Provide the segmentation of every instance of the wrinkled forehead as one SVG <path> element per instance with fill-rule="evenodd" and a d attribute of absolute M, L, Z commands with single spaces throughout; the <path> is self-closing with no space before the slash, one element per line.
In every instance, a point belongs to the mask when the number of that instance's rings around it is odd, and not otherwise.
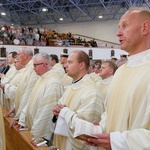
<path fill-rule="evenodd" d="M 121 17 L 120 22 L 132 21 L 137 20 L 138 22 L 139 12 L 140 11 L 128 11 Z"/>

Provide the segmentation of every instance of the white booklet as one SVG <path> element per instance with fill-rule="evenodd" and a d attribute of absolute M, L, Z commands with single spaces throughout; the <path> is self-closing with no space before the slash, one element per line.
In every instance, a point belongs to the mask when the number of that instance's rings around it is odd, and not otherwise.
<path fill-rule="evenodd" d="M 86 141 L 88 137 L 98 138 L 98 136 L 93 135 L 95 134 L 101 134 L 102 132 L 102 130 L 100 126 L 98 125 L 94 125 L 90 122 L 84 120 L 78 119 L 75 127 L 75 130 L 73 138 L 77 138 L 77 139 Z"/>
<path fill-rule="evenodd" d="M 21 129 L 19 126 L 18 131 L 28 131 L 29 129 L 25 127 L 21 127 Z"/>
<path fill-rule="evenodd" d="M 68 132 L 67 125 L 65 119 L 60 116 L 59 116 L 57 120 L 57 123 L 55 129 L 54 134 L 56 134 L 68 137 Z"/>
<path fill-rule="evenodd" d="M 35 147 L 47 146 L 46 142 L 47 144 L 47 141 L 42 138 L 38 138 L 40 139 L 35 139 L 37 140 L 33 139 L 32 141 L 29 142 Z"/>

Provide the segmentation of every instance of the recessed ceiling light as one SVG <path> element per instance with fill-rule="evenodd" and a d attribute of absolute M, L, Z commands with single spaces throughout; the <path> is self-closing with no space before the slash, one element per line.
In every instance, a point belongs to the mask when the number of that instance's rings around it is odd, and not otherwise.
<path fill-rule="evenodd" d="M 42 11 L 45 12 L 49 10 L 47 8 L 43 8 Z"/>
<path fill-rule="evenodd" d="M 63 19 L 64 18 L 60 18 L 58 19 L 62 21 Z"/>
<path fill-rule="evenodd" d="M 4 12 L 2 12 L 1 15 L 6 15 L 6 13 Z"/>
<path fill-rule="evenodd" d="M 99 16 L 98 18 L 103 18 L 103 16 Z"/>

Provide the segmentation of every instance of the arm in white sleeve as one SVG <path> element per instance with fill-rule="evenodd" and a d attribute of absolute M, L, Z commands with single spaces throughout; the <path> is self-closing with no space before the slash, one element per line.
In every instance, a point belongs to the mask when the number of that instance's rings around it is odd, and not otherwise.
<path fill-rule="evenodd" d="M 63 113 L 64 114 L 63 117 L 66 122 L 67 123 L 69 128 L 72 129 L 74 129 L 78 120 L 79 120 L 78 116 L 75 112 L 71 110 L 67 107 L 64 107 L 61 112 L 62 112 L 60 115 Z"/>
<path fill-rule="evenodd" d="M 27 127 L 26 124 L 25 120 L 26 116 L 27 104 L 22 111 L 20 117 L 19 116 L 19 120 L 18 124 L 24 127 Z"/>
<path fill-rule="evenodd" d="M 130 150 L 123 136 L 120 132 L 112 132 L 111 134 L 110 132 L 110 136 L 111 146 L 112 150 Z"/>
<path fill-rule="evenodd" d="M 54 133 L 59 135 L 66 136 L 67 138 L 68 134 L 68 130 L 65 118 L 65 114 L 69 111 L 71 110 L 67 107 L 65 107 L 62 109 L 61 110 L 58 117 L 57 122 Z M 63 131 L 62 129 L 63 127 Z"/>
<path fill-rule="evenodd" d="M 14 99 L 15 97 L 16 88 L 18 87 L 14 86 L 13 86 L 9 84 L 5 84 L 4 90 L 5 96 L 6 98 L 11 99 L 9 98 Z"/>
<path fill-rule="evenodd" d="M 75 130 L 76 126 L 77 124 L 78 126 L 79 122 L 83 122 L 86 120 L 83 120 L 79 118 L 78 119 L 78 114 L 71 110 L 67 107 L 64 107 L 61 111 L 59 115 L 59 118 L 57 119 L 61 118 L 68 128 L 69 130 L 70 128 L 73 132 Z"/>
<path fill-rule="evenodd" d="M 100 120 L 99 125 L 101 126 L 103 133 L 105 131 L 105 127 L 107 115 L 106 110 L 101 116 L 101 122 Z"/>
<path fill-rule="evenodd" d="M 77 114 L 75 114 L 75 112 L 71 110 L 67 107 L 64 107 L 60 112 L 58 118 L 55 130 L 55 134 L 63 135 L 64 136 L 68 136 L 68 128 L 73 129 L 75 128 L 76 122 L 78 118 L 77 119 Z M 63 126 L 63 131 L 62 129 Z"/>
<path fill-rule="evenodd" d="M 129 148 L 123 136 L 120 132 L 114 132 L 110 133 L 110 138 L 111 146 L 112 150 L 121 150 L 119 149 L 124 150 L 129 150 Z M 99 123 L 104 133 L 105 131 L 105 127 L 107 115 L 107 112 L 106 111 L 102 114 L 100 123 Z"/>

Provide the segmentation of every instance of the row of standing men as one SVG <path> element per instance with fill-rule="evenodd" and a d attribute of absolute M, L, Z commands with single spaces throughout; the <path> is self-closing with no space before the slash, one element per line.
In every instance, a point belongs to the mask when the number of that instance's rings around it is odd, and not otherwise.
<path fill-rule="evenodd" d="M 9 110 L 10 110 L 6 117 L 13 114 L 14 120 L 11 124 L 12 126 L 18 123 L 20 128 L 25 127 L 29 129 L 31 133 L 31 137 L 35 140 L 40 138 L 44 138 L 49 142 L 52 132 L 50 129 L 52 123 L 51 122 L 53 114 L 52 113 L 52 109 L 54 106 L 62 96 L 64 92 L 72 83 L 72 82 L 77 84 L 77 80 L 80 76 L 84 77 L 87 73 L 93 83 L 99 85 L 99 90 L 100 88 L 104 95 L 115 71 L 115 65 L 111 61 L 107 61 L 102 64 L 101 75 L 94 73 L 92 63 L 90 65 L 90 60 L 88 56 L 85 52 L 81 51 L 77 51 L 73 53 L 78 53 L 83 55 L 84 59 L 80 58 L 83 64 L 84 60 L 87 66 L 76 69 L 77 66 L 71 66 L 74 68 L 68 70 L 69 60 L 67 61 L 68 54 L 64 53 L 60 54 L 60 64 L 57 55 L 51 54 L 50 56 L 45 53 L 40 53 L 33 56 L 31 49 L 25 47 L 21 47 L 18 52 L 15 59 L 15 52 L 10 52 L 8 56 L 8 60 L 10 63 L 14 56 L 14 63 L 9 70 L 6 75 L 1 74 L 1 93 L 3 92 L 1 99 L 1 104 Z M 101 108 L 98 104 L 101 114 L 103 111 L 103 103 L 101 100 Z M 93 103 L 95 106 L 95 100 L 93 101 L 91 99 L 91 104 Z M 75 100 L 71 99 L 70 103 Z M 93 90 L 89 86 L 88 89 Z M 103 99 L 101 97 L 98 101 Z M 67 74 L 64 72 L 67 71 Z M 73 60 L 71 57 L 71 61 Z"/>
<path fill-rule="evenodd" d="M 25 96 L 22 90 L 18 90 L 27 85 L 26 91 L 29 98 L 25 106 L 28 106 L 20 112 L 19 123 L 20 127 L 27 125 L 27 126 L 31 132 L 31 136 L 35 139 L 38 138 L 37 134 L 42 134 L 42 137 L 46 139 L 50 139 L 50 135 L 45 134 L 45 130 L 50 129 L 50 126 L 47 127 L 42 121 L 48 119 L 50 115 L 54 115 L 57 120 L 54 138 L 54 145 L 61 150 L 82 150 L 97 149 L 118 150 L 123 149 L 127 150 L 142 149 L 150 149 L 150 100 L 149 96 L 150 90 L 149 84 L 150 78 L 149 74 L 150 70 L 150 14 L 149 10 L 144 10 L 140 8 L 130 8 L 122 17 L 119 22 L 119 29 L 117 35 L 119 38 L 121 48 L 129 53 L 128 61 L 117 70 L 110 84 L 105 97 L 103 95 L 97 88 L 95 80 L 88 74 L 89 64 L 89 58 L 85 52 L 81 51 L 73 51 L 69 56 L 67 60 L 67 64 L 65 65 L 67 73 L 73 79 L 73 83 L 67 88 L 63 94 L 55 92 L 53 89 L 61 89 L 61 85 L 59 81 L 60 77 L 57 77 L 56 68 L 40 76 L 33 88 L 34 94 L 32 94 L 30 89 L 32 84 L 36 78 L 36 76 L 30 78 L 28 85 L 24 82 L 21 87 L 17 86 L 17 91 L 15 101 L 15 109 L 19 110 Z M 76 129 L 79 123 L 83 121 L 84 119 L 86 123 L 95 121 L 92 127 L 98 126 L 102 129 L 97 132 L 99 133 L 93 134 L 98 138 L 90 137 L 85 141 L 81 141 L 73 138 Z M 39 67 L 47 68 L 49 63 L 40 54 L 33 57 L 34 72 L 41 74 L 43 69 Z M 42 91 L 44 92 L 50 87 L 46 96 L 52 93 L 52 98 L 56 97 L 56 95 L 60 98 L 57 103 L 53 106 L 52 110 L 53 114 L 48 112 L 51 106 L 43 105 L 48 102 L 44 97 Z M 55 84 L 42 87 L 43 86 L 38 87 L 44 82 L 48 83 L 48 82 L 56 79 Z M 20 57 L 27 57 L 26 53 L 21 50 L 18 53 L 18 61 Z M 47 82 L 45 79 L 47 74 L 52 75 Z M 32 124 L 38 122 L 36 127 Z M 35 99 L 39 99 L 38 104 Z M 18 97 L 22 98 L 19 100 L 16 99 Z M 54 87 L 57 83 L 57 88 Z M 67 129 L 64 131 L 64 126 Z M 20 103 L 19 106 L 16 102 Z"/>

